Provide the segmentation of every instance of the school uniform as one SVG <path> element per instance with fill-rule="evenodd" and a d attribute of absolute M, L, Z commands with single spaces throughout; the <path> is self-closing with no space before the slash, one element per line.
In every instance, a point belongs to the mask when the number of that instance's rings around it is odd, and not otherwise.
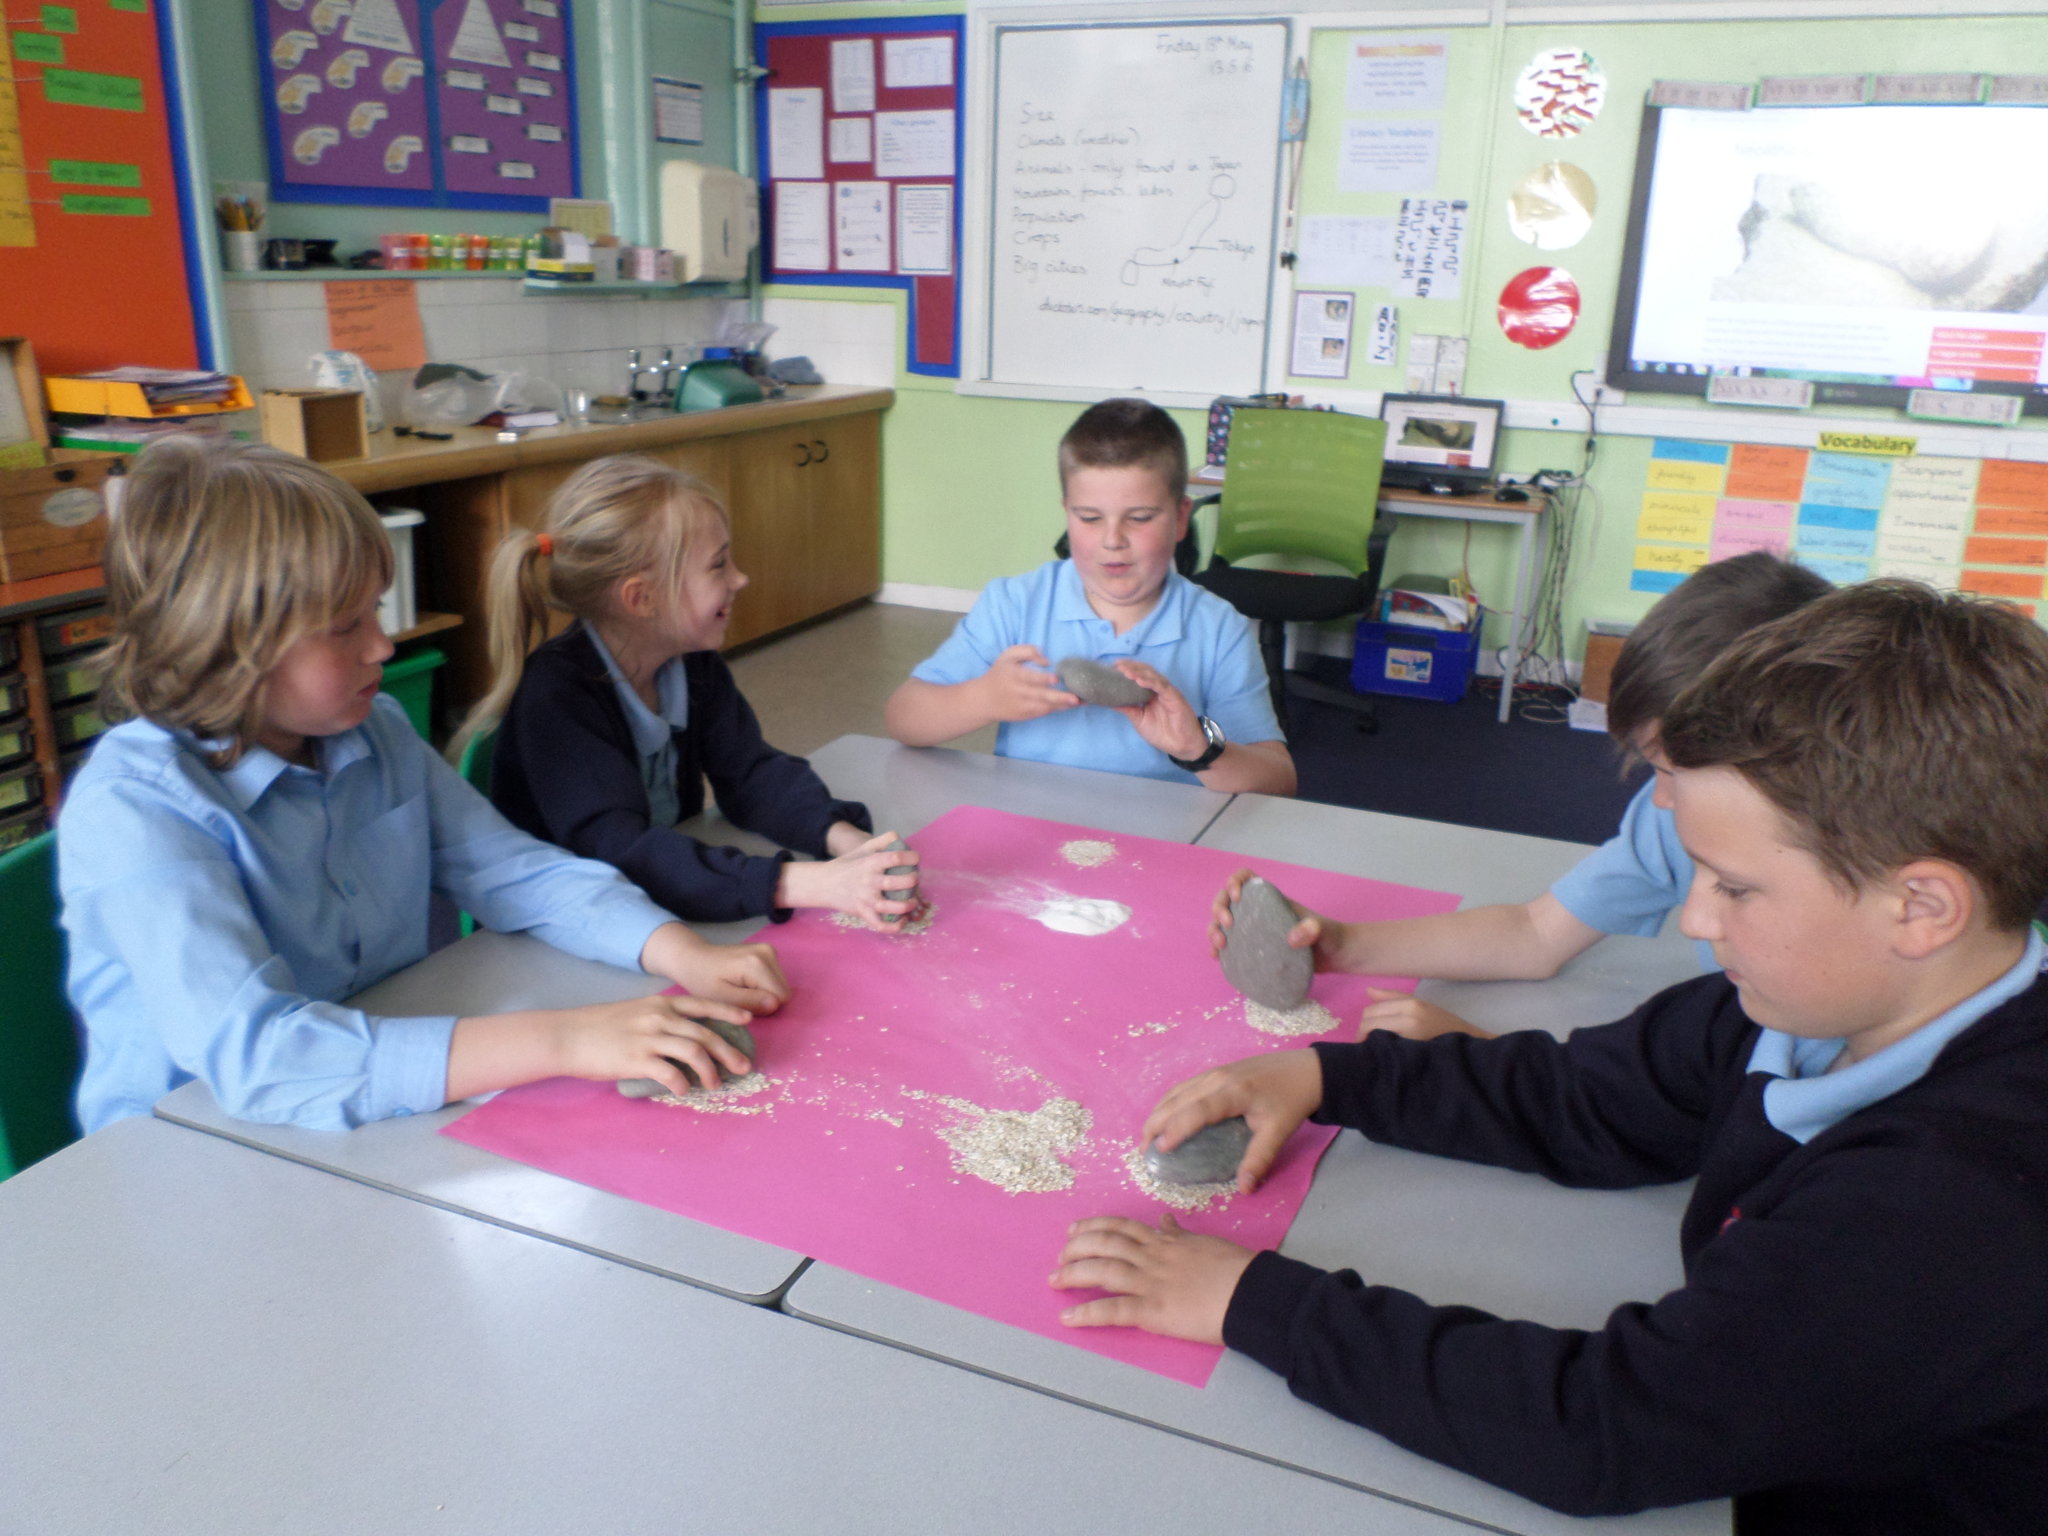
<path fill-rule="evenodd" d="M 318 742 L 319 767 L 297 766 L 258 746 L 224 770 L 208 766 L 205 743 L 139 719 L 105 734 L 69 789 L 56 845 L 72 1004 L 86 1025 L 85 1063 L 75 1105 L 85 1131 L 149 1110 L 166 1092 L 202 1077 L 226 1112 L 240 1119 L 332 1130 L 442 1106 L 454 1016 L 376 1017 L 340 1001 L 426 955 L 430 891 L 439 891 L 498 931 L 527 931 L 575 955 L 635 970 L 648 937 L 670 917 L 606 865 L 575 859 L 514 829 L 417 736 L 397 700 L 380 695 L 364 725 Z"/>
<path fill-rule="evenodd" d="M 940 649 L 911 672 L 913 679 L 948 686 L 978 679 L 1011 645 L 1032 644 L 1053 664 L 1074 655 L 1109 663 L 1128 658 L 1150 664 L 1181 692 L 1196 713 L 1213 719 L 1231 742 L 1247 744 L 1284 739 L 1273 712 L 1265 667 L 1248 620 L 1225 601 L 1171 572 L 1153 609 L 1122 635 L 1095 613 L 1071 561 L 1059 559 L 1028 573 L 991 582 Z M 1026 721 L 1001 723 L 996 734 L 998 755 L 1195 784 L 1199 777 L 1174 766 L 1166 754 L 1144 741 L 1126 718 L 1107 708 L 1083 706 Z"/>
<path fill-rule="evenodd" d="M 1642 785 L 1627 805 L 1616 834 L 1552 884 L 1551 894 L 1574 918 L 1602 933 L 1650 937 L 1659 934 L 1668 915 L 1684 903 L 1693 880 L 1694 864 L 1679 840 L 1673 813 L 1654 804 L 1655 777 Z M 1718 969 L 1710 944 L 1696 944 L 1704 968 Z"/>
<path fill-rule="evenodd" d="M 773 902 L 785 855 L 769 857 L 706 844 L 674 829 L 704 809 L 706 778 L 726 819 L 800 853 L 827 858 L 826 833 L 838 820 L 872 831 L 866 806 L 833 798 L 806 761 L 769 745 L 722 657 L 710 650 L 672 659 L 656 676 L 659 710 L 647 709 L 592 630 L 580 621 L 533 651 L 496 737 L 491 799 L 516 826 L 576 853 L 612 865 L 678 918 L 715 923 L 765 915 L 784 921 L 790 914 Z"/>
<path fill-rule="evenodd" d="M 1619 1307 L 1598 1332 L 1509 1321 L 1262 1252 L 1245 1272 L 1225 1317 L 1225 1342 L 1283 1374 L 1298 1395 L 1418 1452 L 1570 1514 L 1593 1515 L 1734 1495 L 1743 1536 L 2009 1535 L 2048 1529 L 2048 984 L 2038 976 L 2047 948 L 2032 936 L 2023 959 L 1998 982 L 1884 1051 L 1830 1074 L 1840 1041 L 1798 1040 L 1754 1025 L 1725 976 L 1700 977 L 1656 996 L 1626 1019 L 1557 1041 L 1541 1031 L 1416 1042 L 1382 1031 L 1355 1045 L 1317 1045 L 1326 1091 L 1318 1117 L 1398 1146 L 1536 1172 L 1570 1186 L 1620 1188 L 1697 1177 L 1679 1237 L 1687 1283 L 1665 1297 Z"/>

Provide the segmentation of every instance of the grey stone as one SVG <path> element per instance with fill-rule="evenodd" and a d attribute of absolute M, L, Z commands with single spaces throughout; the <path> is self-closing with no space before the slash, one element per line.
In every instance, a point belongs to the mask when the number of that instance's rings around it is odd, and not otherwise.
<path fill-rule="evenodd" d="M 1232 910 L 1232 922 L 1220 960 L 1226 977 L 1240 993 L 1279 1013 L 1293 1010 L 1306 1002 L 1314 970 L 1312 951 L 1289 947 L 1286 937 L 1300 917 L 1279 890 L 1259 876 L 1247 880 Z"/>
<path fill-rule="evenodd" d="M 1062 686 L 1089 705 L 1142 707 L 1156 698 L 1154 692 L 1103 663 L 1079 655 L 1066 657 L 1057 663 L 1056 671 Z"/>
<path fill-rule="evenodd" d="M 756 1054 L 755 1040 L 747 1026 L 714 1020 L 700 1020 L 704 1025 L 736 1047 L 752 1062 Z M 618 1093 L 629 1098 L 648 1098 L 669 1092 L 666 1086 L 657 1080 L 641 1078 L 622 1080 L 617 1083 Z M 675 1063 L 693 1088 L 703 1087 L 693 1069 L 680 1062 Z"/>
<path fill-rule="evenodd" d="M 914 885 L 907 892 L 898 887 L 892 894 L 892 899 L 915 901 L 919 899 L 918 887 Z M 915 875 L 917 867 L 912 864 L 889 867 L 884 873 L 890 876 Z M 908 844 L 899 836 L 888 845 L 888 851 L 908 851 Z M 885 921 L 902 922 L 913 913 L 884 914 Z"/>
<path fill-rule="evenodd" d="M 1154 1178 L 1166 1183 L 1193 1185 L 1233 1181 L 1253 1135 L 1244 1117 L 1235 1117 L 1203 1127 L 1170 1152 L 1164 1152 L 1155 1144 L 1146 1148 L 1146 1165 Z"/>

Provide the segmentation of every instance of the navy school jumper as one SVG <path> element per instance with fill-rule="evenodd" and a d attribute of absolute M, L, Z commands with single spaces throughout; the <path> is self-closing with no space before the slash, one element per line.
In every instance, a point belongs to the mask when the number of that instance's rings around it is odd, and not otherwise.
<path fill-rule="evenodd" d="M 765 915 L 784 921 L 790 912 L 773 906 L 783 858 L 749 855 L 736 848 L 707 845 L 669 827 L 653 826 L 637 749 L 610 674 L 580 622 L 533 651 L 496 737 L 493 762 L 492 801 L 517 827 L 573 853 L 610 863 L 658 903 L 687 921 L 718 922 Z M 806 761 L 770 746 L 722 657 L 708 650 L 684 657 L 689 697 L 688 725 L 675 733 L 679 814 L 685 820 L 703 811 L 706 778 L 726 819 L 800 853 L 826 857 L 825 834 L 836 820 L 873 830 L 864 805 L 834 799 Z"/>
<path fill-rule="evenodd" d="M 1664 1298 L 1618 1307 L 1598 1332 L 1509 1321 L 1262 1252 L 1242 1277 L 1225 1318 L 1225 1342 L 1284 1376 L 1295 1394 L 1415 1451 L 1564 1512 L 1590 1516 L 1734 1495 L 1741 1536 L 2048 1534 L 2048 981 L 2037 982 L 1957 1035 L 1922 1078 L 1800 1145 L 1764 1118 L 1762 1091 L 1770 1076 L 1745 1070 L 1758 1030 L 1718 974 L 1669 988 L 1624 1020 L 1557 1039 L 1535 1029 L 1488 1041 L 1457 1034 L 1420 1042 L 1377 1031 L 1358 1044 L 1318 1044 L 1326 1095 L 1317 1117 L 1393 1145 L 1541 1174 L 1565 1186 L 1620 1188 L 1698 1177 L 1679 1235 L 1687 1283 Z"/>

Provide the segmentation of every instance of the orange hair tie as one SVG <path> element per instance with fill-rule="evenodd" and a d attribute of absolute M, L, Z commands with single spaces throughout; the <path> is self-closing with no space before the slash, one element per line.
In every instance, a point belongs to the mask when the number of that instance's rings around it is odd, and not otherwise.
<path fill-rule="evenodd" d="M 554 540 L 550 534 L 544 532 L 537 535 L 537 547 L 540 554 L 545 557 L 552 557 L 554 550 Z"/>

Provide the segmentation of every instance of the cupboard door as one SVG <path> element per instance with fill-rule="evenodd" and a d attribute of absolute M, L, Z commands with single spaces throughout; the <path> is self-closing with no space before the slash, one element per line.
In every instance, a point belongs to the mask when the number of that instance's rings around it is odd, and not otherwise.
<path fill-rule="evenodd" d="M 728 637 L 729 646 L 781 630 L 875 592 L 879 586 L 879 417 L 863 414 L 743 434 L 733 440 L 734 557 L 752 582 L 740 599 Z"/>

